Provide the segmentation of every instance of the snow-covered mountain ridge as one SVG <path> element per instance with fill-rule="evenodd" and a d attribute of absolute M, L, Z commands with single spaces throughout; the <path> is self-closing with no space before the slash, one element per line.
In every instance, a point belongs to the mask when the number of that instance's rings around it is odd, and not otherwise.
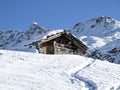
<path fill-rule="evenodd" d="M 71 31 L 75 35 L 89 47 L 89 51 L 91 55 L 90 55 L 91 57 L 99 59 L 104 60 L 108 59 L 110 62 L 120 63 L 119 58 L 120 60 L 120 44 L 119 46 L 120 38 L 120 22 L 116 20 L 109 17 L 102 16 L 100 17 L 84 21 L 76 24 Z M 114 51 L 114 52 L 111 51 L 115 50 Z M 113 53 L 110 53 L 111 52 Z"/>
<path fill-rule="evenodd" d="M 0 49 L 16 50 L 21 50 L 21 51 L 25 49 L 23 48 L 28 48 L 24 46 L 30 43 L 35 40 L 36 42 L 36 40 L 41 38 L 47 31 L 47 30 L 40 26 L 35 22 L 32 24 L 31 24 L 28 30 L 23 32 L 22 31 L 14 30 L 4 31 L 0 31 Z"/>

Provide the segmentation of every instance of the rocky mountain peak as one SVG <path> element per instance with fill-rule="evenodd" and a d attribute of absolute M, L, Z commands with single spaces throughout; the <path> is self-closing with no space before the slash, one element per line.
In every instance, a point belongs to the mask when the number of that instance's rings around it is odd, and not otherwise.
<path fill-rule="evenodd" d="M 29 30 L 26 32 L 37 33 L 41 34 L 46 32 L 45 28 L 44 28 L 37 23 L 35 22 L 34 22 L 29 26 Z"/>
<path fill-rule="evenodd" d="M 120 22 L 116 20 L 111 18 L 112 17 L 105 16 L 101 16 L 97 18 L 94 18 L 80 22 L 74 25 L 73 29 L 70 31 L 76 35 L 78 34 L 87 35 L 88 34 L 89 36 L 91 32 L 91 36 L 92 34 L 93 36 L 97 34 L 96 33 L 100 35 L 103 33 L 106 33 L 114 30 L 120 28 Z M 88 33 L 82 33 L 86 31 Z"/>
<path fill-rule="evenodd" d="M 46 31 L 47 30 L 37 24 L 36 22 L 33 22 L 30 26 L 28 30 L 26 31 L 11 30 L 5 31 L 0 31 L 0 49 L 19 49 L 17 48 L 20 44 L 21 45 L 21 49 L 25 47 L 23 46 L 29 44 L 33 40 L 37 38 L 39 39 Z"/>

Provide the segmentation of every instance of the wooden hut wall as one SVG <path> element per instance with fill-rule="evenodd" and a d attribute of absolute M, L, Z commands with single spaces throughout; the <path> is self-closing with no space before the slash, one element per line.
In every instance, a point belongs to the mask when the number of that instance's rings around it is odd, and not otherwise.
<path fill-rule="evenodd" d="M 48 54 L 76 54 L 80 55 L 85 54 L 87 48 L 86 48 L 84 44 L 83 46 L 83 43 L 77 40 L 76 41 L 76 37 L 75 39 L 72 35 L 62 34 L 64 35 L 59 35 L 59 37 L 54 38 L 53 36 L 51 37 L 55 39 L 49 41 L 43 40 L 42 41 L 42 45 L 39 41 L 38 45 L 38 49 L 39 53 Z M 49 38 L 51 39 L 50 36 Z"/>

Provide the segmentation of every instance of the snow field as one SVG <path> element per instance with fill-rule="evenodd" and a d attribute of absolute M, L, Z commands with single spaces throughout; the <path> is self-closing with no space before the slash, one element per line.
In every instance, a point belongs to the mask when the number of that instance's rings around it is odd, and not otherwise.
<path fill-rule="evenodd" d="M 114 64 L 104 61 L 95 60 L 76 55 L 47 55 L 34 53 L 22 52 L 14 51 L 0 50 L 0 90 L 65 90 L 63 89 L 68 90 L 119 90 L 120 88 L 120 65 Z"/>

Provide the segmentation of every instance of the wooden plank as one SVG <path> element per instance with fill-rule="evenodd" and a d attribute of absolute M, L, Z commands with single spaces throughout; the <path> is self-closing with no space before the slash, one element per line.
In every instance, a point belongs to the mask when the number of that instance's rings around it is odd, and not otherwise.
<path fill-rule="evenodd" d="M 80 47 L 81 48 L 85 50 L 87 50 L 87 47 L 85 46 L 83 45 L 85 44 L 79 43 L 75 40 L 73 40 L 73 43 Z"/>
<path fill-rule="evenodd" d="M 77 48 L 75 46 L 67 44 L 63 45 L 68 48 L 72 48 L 70 49 Z"/>
<path fill-rule="evenodd" d="M 47 45 L 45 46 L 46 50 L 46 54 L 49 54 L 49 46 Z"/>
<path fill-rule="evenodd" d="M 54 54 L 54 47 L 53 42 L 49 43 L 45 45 L 46 50 L 46 54 Z"/>
<path fill-rule="evenodd" d="M 81 48 L 83 48 L 83 50 L 87 50 L 88 48 L 79 40 L 70 34 L 68 35 L 66 34 L 65 36 L 75 44 Z"/>
<path fill-rule="evenodd" d="M 51 36 L 46 39 L 41 40 L 40 44 L 42 44 L 54 39 L 61 36 L 60 32 L 59 34 L 54 34 L 56 35 Z"/>

